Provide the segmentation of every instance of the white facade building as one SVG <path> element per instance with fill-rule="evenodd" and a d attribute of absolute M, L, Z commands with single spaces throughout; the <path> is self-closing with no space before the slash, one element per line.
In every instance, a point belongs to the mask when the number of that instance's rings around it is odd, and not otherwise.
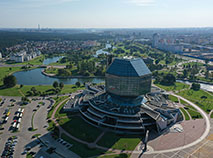
<path fill-rule="evenodd" d="M 18 53 L 14 53 L 10 56 L 10 60 L 12 60 L 16 62 L 22 62 L 31 60 L 36 57 L 41 55 L 41 52 L 40 51 L 36 51 L 29 54 L 28 55 L 26 51 L 22 51 Z"/>
<path fill-rule="evenodd" d="M 179 53 L 183 52 L 184 47 L 182 45 L 176 44 L 174 39 L 168 39 L 160 38 L 160 35 L 156 33 L 156 34 L 153 35 L 153 38 L 152 45 L 155 49 L 156 48 L 166 51 L 169 51 L 175 53 Z"/>
<path fill-rule="evenodd" d="M 12 60 L 16 62 L 24 62 L 24 56 L 23 55 L 19 55 L 15 54 L 15 55 L 10 56 L 10 60 Z"/>

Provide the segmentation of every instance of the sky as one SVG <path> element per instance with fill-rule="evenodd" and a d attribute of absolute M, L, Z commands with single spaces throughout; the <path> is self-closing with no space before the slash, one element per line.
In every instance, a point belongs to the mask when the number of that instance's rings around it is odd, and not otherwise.
<path fill-rule="evenodd" d="M 0 28 L 37 28 L 39 23 L 42 28 L 161 28 L 194 27 L 213 27 L 213 0 L 0 0 Z"/>

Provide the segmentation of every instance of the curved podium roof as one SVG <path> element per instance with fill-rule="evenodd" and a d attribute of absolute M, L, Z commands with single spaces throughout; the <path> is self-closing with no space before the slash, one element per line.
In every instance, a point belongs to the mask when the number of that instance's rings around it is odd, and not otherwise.
<path fill-rule="evenodd" d="M 108 68 L 106 72 L 108 74 L 119 76 L 128 77 L 138 77 L 151 74 L 150 70 L 148 68 L 144 62 L 141 58 L 129 59 L 125 59 L 115 58 L 112 63 Z"/>

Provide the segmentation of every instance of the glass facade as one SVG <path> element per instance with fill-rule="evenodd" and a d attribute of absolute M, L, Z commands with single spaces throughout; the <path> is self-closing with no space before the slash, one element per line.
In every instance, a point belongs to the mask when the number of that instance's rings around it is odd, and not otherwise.
<path fill-rule="evenodd" d="M 149 92 L 150 92 L 151 88 L 151 75 L 149 75 L 138 77 L 123 77 L 107 74 L 106 75 L 106 91 L 113 94 L 117 95 L 122 96 L 136 97 L 140 95 L 144 95 Z"/>

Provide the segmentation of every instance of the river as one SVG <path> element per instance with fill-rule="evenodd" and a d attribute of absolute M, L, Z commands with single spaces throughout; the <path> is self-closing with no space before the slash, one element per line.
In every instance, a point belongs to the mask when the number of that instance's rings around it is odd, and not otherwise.
<path fill-rule="evenodd" d="M 213 92 L 213 85 L 206 84 L 202 83 L 199 83 L 201 87 L 201 89 L 211 92 Z M 177 80 L 177 82 L 185 83 L 186 84 L 191 85 L 192 83 L 192 82 L 180 80 Z"/>
<path fill-rule="evenodd" d="M 87 82 L 98 83 L 104 82 L 104 78 L 65 78 L 67 79 L 54 78 L 43 75 L 41 72 L 44 69 L 42 68 L 38 68 L 33 70 L 23 71 L 17 72 L 13 74 L 16 77 L 18 85 L 19 84 L 28 85 L 52 85 L 54 81 L 61 82 L 62 82 L 65 84 L 74 84 L 78 81 L 81 83 Z M 43 61 L 43 65 L 47 65 L 51 63 L 56 62 L 63 57 L 54 57 L 52 58 L 48 58 Z M 200 83 L 201 87 L 201 89 L 208 91 L 213 92 L 213 85 L 206 84 Z M 177 82 L 181 82 L 187 84 L 191 84 L 191 82 L 187 81 L 177 80 Z"/>
<path fill-rule="evenodd" d="M 104 78 L 68 78 L 66 79 L 54 78 L 43 75 L 41 72 L 44 68 L 39 68 L 31 70 L 17 72 L 13 74 L 16 77 L 17 81 L 18 84 L 29 85 L 52 85 L 54 81 L 61 82 L 62 82 L 65 84 L 74 84 L 78 81 L 81 83 L 87 82 L 98 83 L 104 82 Z M 52 58 L 48 58 L 43 61 L 43 64 L 46 65 L 50 64 L 51 63 L 56 62 L 62 57 L 54 57 Z"/>

